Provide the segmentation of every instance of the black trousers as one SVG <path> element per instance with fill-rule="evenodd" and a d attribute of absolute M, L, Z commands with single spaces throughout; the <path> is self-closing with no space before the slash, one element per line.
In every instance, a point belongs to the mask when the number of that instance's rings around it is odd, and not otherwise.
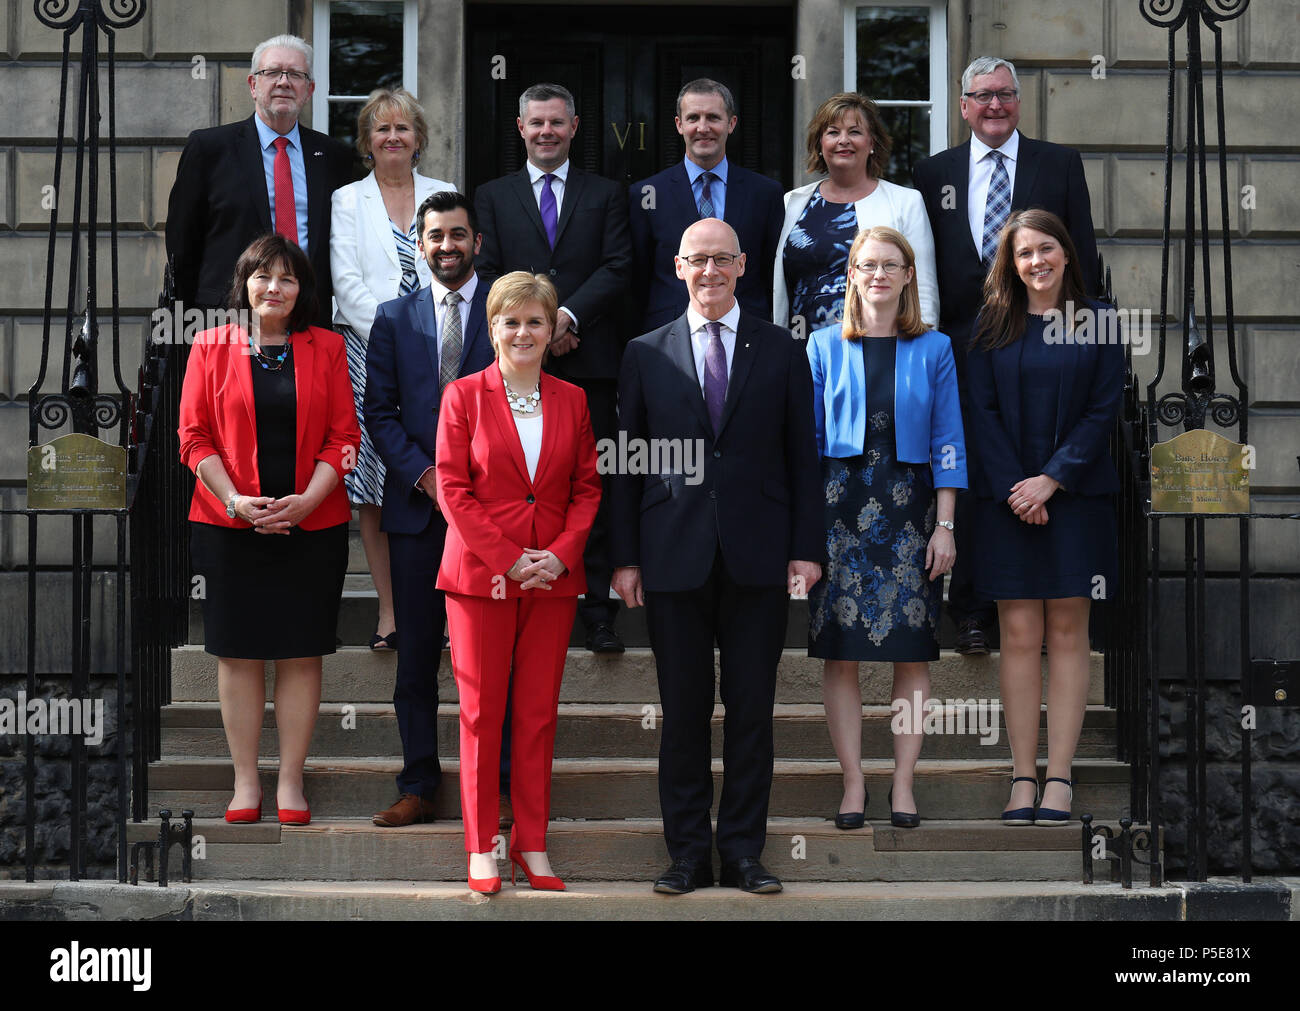
<path fill-rule="evenodd" d="M 761 855 L 765 842 L 774 756 L 772 726 L 777 666 L 783 649 L 788 612 L 786 587 L 742 587 L 731 580 L 719 553 L 707 582 L 695 590 L 670 593 L 648 591 L 645 595 L 650 639 L 656 662 L 663 715 L 659 761 L 659 790 L 666 842 L 671 857 L 711 861 L 713 782 L 711 767 L 711 721 L 714 705 L 714 642 L 720 653 L 722 703 L 725 707 L 723 752 L 724 778 L 717 819 L 717 848 L 724 863 Z"/>
<path fill-rule="evenodd" d="M 587 580 L 586 596 L 579 600 L 578 613 L 584 626 L 589 629 L 599 623 L 613 624 L 619 607 L 618 601 L 610 598 L 612 571 L 609 523 L 610 475 L 602 475 L 602 498 L 584 553 L 584 564 Z M 586 392 L 595 441 L 615 438 L 617 430 L 617 382 L 612 379 L 573 379 Z"/>
<path fill-rule="evenodd" d="M 444 594 L 435 588 L 448 526 L 440 513 L 435 509 L 425 530 L 417 534 L 388 533 L 395 619 L 399 638 L 394 706 L 403 748 L 403 767 L 397 778 L 398 791 L 431 799 L 441 780 L 437 738 L 438 680 L 445 612 Z"/>

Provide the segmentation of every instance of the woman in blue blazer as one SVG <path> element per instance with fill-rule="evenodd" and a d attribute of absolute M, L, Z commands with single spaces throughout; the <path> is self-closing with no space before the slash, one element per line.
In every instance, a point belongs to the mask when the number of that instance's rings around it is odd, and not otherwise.
<path fill-rule="evenodd" d="M 1107 447 L 1122 394 L 1124 358 L 1111 315 L 1103 304 L 1086 299 L 1076 250 L 1063 222 L 1052 213 L 1034 208 L 1010 216 L 985 284 L 985 302 L 967 359 L 973 430 L 981 464 L 976 479 L 975 585 L 978 593 L 998 602 L 1001 633 L 1000 680 L 1006 727 L 1013 760 L 1012 792 L 1001 818 L 1010 825 L 1068 823 L 1072 795 L 1070 771 L 1084 715 L 1090 681 L 1088 623 L 1091 599 L 1105 599 L 1117 579 L 1117 540 L 1112 496 L 1119 484 Z M 1037 765 L 1044 631 L 1049 662 L 1047 776 L 1039 807 Z"/>
<path fill-rule="evenodd" d="M 861 767 L 861 698 L 859 661 L 893 661 L 895 767 L 890 795 L 891 823 L 914 828 L 920 821 L 913 795 L 913 774 L 922 745 L 920 709 L 929 692 L 929 662 L 938 658 L 937 632 L 942 580 L 956 557 L 952 531 L 957 489 L 967 487 L 966 456 L 953 354 L 948 336 L 926 328 L 922 319 L 913 248 L 900 232 L 884 226 L 860 231 L 849 249 L 844 323 L 813 331 L 809 343 L 818 442 L 824 477 L 827 569 L 810 594 L 809 655 L 824 658 L 824 699 L 829 731 L 844 775 L 844 793 L 835 824 L 844 829 L 864 826 L 867 795 Z"/>

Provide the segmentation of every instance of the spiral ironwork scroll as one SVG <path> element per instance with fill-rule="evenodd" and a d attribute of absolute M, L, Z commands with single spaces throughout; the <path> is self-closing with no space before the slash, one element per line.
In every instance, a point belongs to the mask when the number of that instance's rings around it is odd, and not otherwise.
<path fill-rule="evenodd" d="M 80 4 L 74 5 L 68 0 L 38 0 L 34 5 L 35 16 L 45 25 L 56 30 L 70 30 L 80 23 L 84 15 Z"/>
<path fill-rule="evenodd" d="M 54 430 L 64 427 L 70 420 L 74 420 L 79 427 L 104 429 L 110 429 L 119 424 L 123 411 L 121 398 L 108 394 L 98 394 L 93 397 L 52 393 L 42 395 L 35 411 L 38 426 L 43 429 Z"/>
<path fill-rule="evenodd" d="M 1218 23 L 1233 20 L 1241 16 L 1249 5 L 1250 0 L 1140 0 L 1139 9 L 1143 17 L 1152 25 L 1172 31 L 1181 28 L 1189 16 L 1198 15 L 1213 30 Z"/>
<path fill-rule="evenodd" d="M 101 26 L 107 29 L 122 30 L 131 27 L 140 21 L 145 12 L 145 4 L 140 0 L 109 0 L 106 8 L 102 1 L 96 8 L 96 19 Z"/>
<path fill-rule="evenodd" d="M 1182 26 L 1189 13 L 1187 0 L 1141 0 L 1139 8 L 1142 15 L 1148 22 L 1158 27 L 1175 30 Z"/>
<path fill-rule="evenodd" d="M 145 12 L 144 0 L 108 0 L 107 8 L 102 0 L 82 0 L 75 4 L 70 0 L 34 0 L 34 14 L 41 23 L 53 29 L 71 32 L 90 15 L 103 29 L 120 30 L 131 27 L 141 20 Z"/>
<path fill-rule="evenodd" d="M 1209 27 L 1214 28 L 1216 23 L 1229 21 L 1241 16 L 1249 6 L 1250 0 L 1201 0 L 1201 18 Z"/>
<path fill-rule="evenodd" d="M 50 429 L 57 429 L 63 427 L 69 419 L 72 413 L 72 407 L 67 397 L 61 394 L 49 394 L 42 397 L 36 412 L 37 422 L 41 428 Z"/>

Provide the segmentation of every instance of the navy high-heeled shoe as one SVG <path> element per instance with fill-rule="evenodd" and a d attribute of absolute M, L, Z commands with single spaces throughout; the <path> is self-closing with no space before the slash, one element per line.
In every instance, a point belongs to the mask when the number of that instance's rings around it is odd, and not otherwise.
<path fill-rule="evenodd" d="M 1070 820 L 1070 812 L 1069 807 L 1072 803 L 1072 788 L 1073 784 L 1071 780 L 1058 777 L 1048 777 L 1045 782 L 1058 782 L 1067 785 L 1067 809 L 1063 810 L 1042 808 L 1037 810 L 1034 820 L 1034 825 L 1060 825 L 1067 824 Z"/>
<path fill-rule="evenodd" d="M 1025 826 L 1035 824 L 1039 792 L 1039 785 L 1036 777 L 1013 777 L 1011 782 L 1013 787 L 1016 782 L 1023 781 L 1033 782 L 1035 786 L 1034 806 L 1004 811 L 1001 816 L 1003 824 L 1015 826 Z"/>
<path fill-rule="evenodd" d="M 892 810 L 892 786 L 888 796 L 888 804 L 890 808 L 890 819 L 892 827 L 909 828 L 914 828 L 919 826 L 921 822 L 919 812 L 909 813 Z"/>

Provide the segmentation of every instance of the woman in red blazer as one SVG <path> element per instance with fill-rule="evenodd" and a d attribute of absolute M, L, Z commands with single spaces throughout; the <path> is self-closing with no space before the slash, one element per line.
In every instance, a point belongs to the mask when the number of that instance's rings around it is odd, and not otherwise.
<path fill-rule="evenodd" d="M 207 652 L 218 656 L 218 694 L 234 770 L 234 796 L 225 814 L 228 822 L 260 821 L 262 801 L 257 765 L 265 699 L 264 663 L 276 663 L 275 711 L 281 755 L 276 801 L 281 824 L 306 824 L 311 816 L 303 791 L 303 769 L 319 706 L 322 654 L 334 652 L 337 617 L 347 560 L 350 508 L 341 479 L 355 464 L 360 439 L 342 337 L 309 324 L 316 311 L 311 263 L 297 245 L 278 235 L 266 235 L 247 247 L 237 264 L 228 305 L 248 321 L 247 327 L 231 324 L 200 332 L 191 350 L 180 400 L 180 460 L 198 476 L 190 512 L 193 568 L 201 579 Z"/>
<path fill-rule="evenodd" d="M 438 502 L 449 525 L 437 585 L 446 595 L 453 668 L 459 690 L 461 800 L 472 890 L 491 893 L 501 887 L 491 846 L 499 827 L 498 773 L 502 726 L 508 693 L 512 704 L 511 801 L 515 820 L 510 839 L 511 873 L 519 865 L 535 889 L 563 890 L 563 883 L 552 874 L 546 851 L 551 769 L 560 685 L 578 597 L 586 588 L 583 552 L 601 497 L 595 447 L 584 391 L 540 371 L 556 323 L 557 293 L 546 277 L 516 270 L 495 281 L 488 295 L 487 312 L 497 363 L 449 385 L 443 393 L 436 452 Z"/>

